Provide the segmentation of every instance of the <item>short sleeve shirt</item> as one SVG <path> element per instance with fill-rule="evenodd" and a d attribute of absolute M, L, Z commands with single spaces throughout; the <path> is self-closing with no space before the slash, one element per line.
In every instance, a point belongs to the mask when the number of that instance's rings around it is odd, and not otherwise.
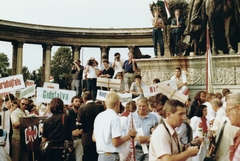
<path fill-rule="evenodd" d="M 170 136 L 162 122 L 154 131 L 152 135 L 150 140 L 149 153 L 149 161 L 156 161 L 160 159 L 157 159 L 161 157 L 164 155 L 168 154 L 170 155 L 175 154 L 179 154 L 177 143 L 175 142 L 173 138 L 174 131 L 165 121 L 166 126 L 168 129 L 170 133 Z M 182 149 L 183 145 L 178 141 L 180 146 L 180 149 Z M 178 139 L 179 140 L 179 136 Z"/>
<path fill-rule="evenodd" d="M 112 143 L 112 138 L 121 137 L 122 133 L 122 129 L 121 125 L 120 118 L 117 114 L 113 109 L 108 108 L 107 110 L 98 114 L 94 122 L 94 134 L 96 141 L 97 152 L 100 154 L 102 153 L 109 152 L 113 153 L 114 152 L 120 152 L 121 150 L 121 146 L 115 147 Z"/>
<path fill-rule="evenodd" d="M 18 122 L 20 122 L 20 118 L 22 117 L 26 117 L 27 116 L 25 112 L 19 108 L 18 108 L 12 112 L 11 117 L 12 124 L 14 124 Z M 14 127 L 13 129 L 13 133 L 12 138 L 19 139 L 20 139 L 20 128 L 15 129 Z"/>

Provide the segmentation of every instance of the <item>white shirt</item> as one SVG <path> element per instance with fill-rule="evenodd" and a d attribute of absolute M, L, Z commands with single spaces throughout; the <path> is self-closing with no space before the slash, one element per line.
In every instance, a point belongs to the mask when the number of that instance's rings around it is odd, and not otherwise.
<path fill-rule="evenodd" d="M 89 67 L 89 71 L 87 73 L 87 78 L 97 78 L 97 75 L 94 68 L 90 66 Z"/>
<path fill-rule="evenodd" d="M 176 82 L 177 86 L 184 83 L 187 83 L 187 79 L 185 74 L 183 73 L 182 72 L 179 78 L 176 77 L 176 75 L 173 75 L 171 78 L 171 80 L 176 80 Z"/>
<path fill-rule="evenodd" d="M 178 151 L 178 147 L 176 142 L 173 140 L 174 129 L 170 128 L 172 127 L 165 122 L 166 126 L 168 129 L 170 133 L 170 136 L 163 124 L 162 122 L 154 131 L 150 139 L 149 154 L 149 161 L 159 161 L 159 159 L 158 158 L 162 156 L 167 154 L 171 155 L 173 154 L 177 154 L 182 153 Z M 181 150 L 183 146 L 180 142 L 180 138 L 178 137 L 180 148 Z"/>
<path fill-rule="evenodd" d="M 215 120 L 216 114 L 216 113 L 213 109 L 211 103 L 207 102 L 206 102 L 202 104 L 207 106 L 207 116 L 206 117 L 209 122 L 213 120 L 214 118 Z"/>
<path fill-rule="evenodd" d="M 94 134 L 96 142 L 96 145 L 97 151 L 99 154 L 107 152 L 113 153 L 114 152 L 120 152 L 121 150 L 121 146 L 115 147 L 112 143 L 112 138 L 121 137 L 122 133 L 122 130 L 119 116 L 117 114 L 113 109 L 108 108 L 106 111 L 99 113 L 95 119 L 94 124 Z"/>
<path fill-rule="evenodd" d="M 222 106 L 220 109 L 219 108 L 216 114 L 216 117 L 215 117 L 213 125 L 211 129 L 212 130 L 217 130 L 219 127 L 224 116 L 226 116 L 226 113 L 224 109 L 223 108 Z"/>

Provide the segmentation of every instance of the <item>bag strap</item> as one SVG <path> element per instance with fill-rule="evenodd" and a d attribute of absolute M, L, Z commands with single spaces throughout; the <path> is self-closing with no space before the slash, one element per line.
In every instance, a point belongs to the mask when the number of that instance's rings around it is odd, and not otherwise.
<path fill-rule="evenodd" d="M 225 126 L 227 122 L 227 120 L 225 120 L 223 124 L 220 132 L 219 137 L 216 144 L 215 148 L 212 154 L 213 155 L 215 156 L 216 153 L 221 140 Z"/>
<path fill-rule="evenodd" d="M 64 127 L 65 123 L 65 114 L 62 114 L 62 124 Z"/>

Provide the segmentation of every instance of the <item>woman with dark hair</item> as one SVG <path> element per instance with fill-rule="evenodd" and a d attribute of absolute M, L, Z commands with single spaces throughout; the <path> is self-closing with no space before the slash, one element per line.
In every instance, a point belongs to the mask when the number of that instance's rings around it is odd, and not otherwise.
<path fill-rule="evenodd" d="M 207 115 L 207 106 L 205 105 L 200 105 L 195 112 L 195 116 L 191 118 L 190 123 L 191 128 L 192 126 L 193 134 L 193 138 L 203 138 L 203 141 L 199 151 L 198 155 L 192 158 L 192 161 L 203 161 L 206 156 L 207 152 L 208 145 L 208 136 L 207 138 L 208 131 L 208 127 L 210 126 L 208 121 L 206 117 Z"/>
<path fill-rule="evenodd" d="M 81 132 L 77 129 L 76 128 L 74 120 L 68 115 L 63 114 L 64 109 L 64 105 L 62 100 L 59 98 L 53 98 L 50 103 L 50 109 L 53 115 L 47 119 L 45 121 L 43 127 L 42 142 L 44 142 L 49 141 L 48 145 L 48 149 L 47 158 L 41 158 L 45 161 L 63 161 L 64 159 L 64 153 L 65 149 L 64 145 L 65 141 L 71 142 L 72 141 L 72 136 L 78 136 Z"/>

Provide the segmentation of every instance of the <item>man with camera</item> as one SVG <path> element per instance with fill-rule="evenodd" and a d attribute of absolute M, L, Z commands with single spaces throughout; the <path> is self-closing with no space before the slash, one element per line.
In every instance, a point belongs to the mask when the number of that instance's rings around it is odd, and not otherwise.
<path fill-rule="evenodd" d="M 74 59 L 76 60 L 72 63 L 71 74 L 73 75 L 72 77 L 73 79 L 71 84 L 72 88 L 72 90 L 76 90 L 76 95 L 77 95 L 81 96 L 82 82 L 81 84 L 83 72 L 83 66 L 80 65 L 81 61 L 78 59 Z"/>
<path fill-rule="evenodd" d="M 95 61 L 91 59 L 90 59 L 87 64 L 84 70 L 84 74 L 86 74 L 87 86 L 87 90 L 90 91 L 93 97 L 93 101 L 94 100 L 96 99 L 97 91 L 96 82 L 97 84 L 97 78 L 100 73 L 100 72 L 95 66 Z"/>
<path fill-rule="evenodd" d="M 119 54 L 118 52 L 114 54 L 114 62 L 112 66 L 112 67 L 114 70 L 114 74 L 113 78 L 115 78 L 115 77 L 119 72 L 123 72 L 122 65 L 123 67 L 123 63 L 120 59 L 120 52 Z"/>

